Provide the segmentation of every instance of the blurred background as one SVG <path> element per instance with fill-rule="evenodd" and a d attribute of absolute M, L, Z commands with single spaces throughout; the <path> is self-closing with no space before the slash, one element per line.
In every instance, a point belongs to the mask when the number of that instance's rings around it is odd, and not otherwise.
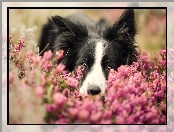
<path fill-rule="evenodd" d="M 64 17 L 68 16 L 77 12 L 82 12 L 89 16 L 92 20 L 97 21 L 102 18 L 106 19 L 110 24 L 113 24 L 120 16 L 123 13 L 124 9 L 10 9 L 9 14 L 9 34 L 13 36 L 14 38 L 18 39 L 21 34 L 22 36 L 27 33 L 31 37 L 33 41 L 33 45 L 37 45 L 39 38 L 42 26 L 44 24 L 47 22 L 48 18 L 51 18 L 51 16 L 58 15 Z M 137 22 L 137 25 L 138 33 L 136 36 L 136 40 L 137 44 L 141 50 L 146 51 L 150 57 L 153 57 L 154 52 L 158 52 L 166 47 L 166 10 L 164 9 L 135 9 L 135 18 Z"/>

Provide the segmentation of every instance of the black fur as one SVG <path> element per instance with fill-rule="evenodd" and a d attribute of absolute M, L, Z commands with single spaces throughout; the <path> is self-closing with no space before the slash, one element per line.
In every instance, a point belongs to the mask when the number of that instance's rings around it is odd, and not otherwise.
<path fill-rule="evenodd" d="M 39 45 L 40 51 L 45 50 L 43 51 L 51 50 L 54 53 L 59 50 L 64 50 L 64 56 L 61 62 L 66 65 L 66 70 L 73 71 L 78 66 L 83 64 L 87 65 L 84 71 L 84 76 L 83 81 L 85 77 L 90 70 L 94 61 L 93 55 L 94 53 L 94 43 L 99 40 L 103 40 L 106 46 L 105 53 L 102 60 L 102 67 L 106 77 L 107 78 L 109 72 L 108 68 L 112 68 L 117 69 L 121 65 L 132 64 L 133 61 L 136 61 L 136 57 L 137 53 L 135 44 L 136 24 L 134 17 L 134 9 L 126 9 L 117 21 L 111 26 L 103 19 L 98 22 L 95 22 L 91 20 L 83 14 L 79 13 L 72 16 L 66 17 L 68 18 L 63 18 L 59 16 L 55 16 L 49 19 L 48 23 L 43 26 L 43 28 Z M 50 45 L 44 50 L 44 49 L 48 43 Z M 44 52 L 40 54 L 43 55 Z"/>

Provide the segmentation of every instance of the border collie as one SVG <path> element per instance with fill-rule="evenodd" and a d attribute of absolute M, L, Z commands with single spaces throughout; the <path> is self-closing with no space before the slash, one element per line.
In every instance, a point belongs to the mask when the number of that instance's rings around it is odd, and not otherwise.
<path fill-rule="evenodd" d="M 80 93 L 95 95 L 101 93 L 105 92 L 106 87 L 106 83 L 105 83 L 111 68 L 116 70 L 120 65 L 130 65 L 134 61 L 136 61 L 136 57 L 137 53 L 136 49 L 135 40 L 134 38 L 136 33 L 136 23 L 134 17 L 134 9 L 126 9 L 121 15 L 119 19 L 112 25 L 110 25 L 103 19 L 97 22 L 93 21 L 83 14 L 82 13 L 78 13 L 68 17 L 64 18 L 60 16 L 53 16 L 52 19 L 49 19 L 48 23 L 43 26 L 42 32 L 39 45 L 40 51 L 45 50 L 43 51 L 51 50 L 55 54 L 59 50 L 64 50 L 64 56 L 61 61 L 56 63 L 62 63 L 66 65 L 66 70 L 71 71 L 75 70 L 80 65 L 84 67 L 83 76 L 80 83 Z M 44 49 L 48 43 L 48 48 Z"/>

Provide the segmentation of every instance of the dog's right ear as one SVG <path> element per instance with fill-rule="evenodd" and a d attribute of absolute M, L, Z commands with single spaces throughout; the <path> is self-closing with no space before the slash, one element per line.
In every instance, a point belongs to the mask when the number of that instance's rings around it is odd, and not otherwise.
<path fill-rule="evenodd" d="M 134 17 L 134 10 L 132 9 L 126 9 L 121 15 L 117 22 L 114 23 L 113 27 L 112 27 L 110 32 L 112 33 L 108 36 L 112 39 L 110 40 L 116 39 L 122 41 L 129 40 L 133 41 L 136 33 L 136 23 Z"/>
<path fill-rule="evenodd" d="M 62 17 L 60 16 L 52 16 L 52 19 L 53 21 L 56 25 L 61 33 L 65 31 L 69 31 L 76 36 L 79 37 L 83 38 L 84 37 L 88 36 L 87 28 L 86 25 L 77 21 L 73 21 Z"/>

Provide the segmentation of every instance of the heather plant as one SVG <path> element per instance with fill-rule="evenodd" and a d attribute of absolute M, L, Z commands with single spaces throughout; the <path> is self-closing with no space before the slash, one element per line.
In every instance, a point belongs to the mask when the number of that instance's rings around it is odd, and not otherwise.
<path fill-rule="evenodd" d="M 166 124 L 166 51 L 161 49 L 161 57 L 155 56 L 153 61 L 148 57 L 146 53 L 139 52 L 138 61 L 133 63 L 131 66 L 124 65 L 119 67 L 117 70 L 111 69 L 108 78 L 106 82 L 108 86 L 105 93 L 94 96 L 82 94 L 79 93 L 79 89 L 78 87 L 81 77 L 83 77 L 83 67 L 79 66 L 75 71 L 69 72 L 65 70 L 66 66 L 60 63 L 59 64 L 53 63 L 55 62 L 63 57 L 64 51 L 57 51 L 54 56 L 51 51 L 44 52 L 44 56 L 41 56 L 37 53 L 26 49 L 25 39 L 21 36 L 16 43 L 10 35 L 9 40 L 9 67 L 10 65 L 9 74 L 9 95 L 10 123 L 36 123 L 59 124 Z"/>

